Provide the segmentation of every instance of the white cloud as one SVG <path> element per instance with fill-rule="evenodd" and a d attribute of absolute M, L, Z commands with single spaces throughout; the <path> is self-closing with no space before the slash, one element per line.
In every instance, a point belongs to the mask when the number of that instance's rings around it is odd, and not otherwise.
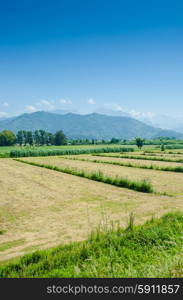
<path fill-rule="evenodd" d="M 42 107 L 46 107 L 46 109 L 51 110 L 55 108 L 54 103 L 53 105 L 54 101 L 42 100 L 38 103 L 37 102 L 37 106 Z"/>
<path fill-rule="evenodd" d="M 72 101 L 69 99 L 60 99 L 59 102 L 63 104 L 72 104 Z"/>
<path fill-rule="evenodd" d="M 102 106 L 106 109 L 111 110 L 117 112 L 127 112 L 127 110 L 120 105 L 115 103 L 106 103 Z"/>
<path fill-rule="evenodd" d="M 28 105 L 25 107 L 28 112 L 36 112 L 37 110 L 37 108 L 36 107 L 31 105 Z"/>
<path fill-rule="evenodd" d="M 5 102 L 4 103 L 3 101 L 2 106 L 7 107 L 9 106 L 9 103 Z"/>
<path fill-rule="evenodd" d="M 135 110 L 130 110 L 129 113 L 132 117 L 139 118 L 146 118 L 151 119 L 156 115 L 152 112 L 139 112 Z"/>
<path fill-rule="evenodd" d="M 94 99 L 90 98 L 88 101 L 88 103 L 92 105 L 96 104 L 96 101 Z"/>
<path fill-rule="evenodd" d="M 114 104 L 113 107 L 114 110 L 117 111 L 122 112 L 126 112 L 126 110 L 121 106 L 117 104 Z"/>
<path fill-rule="evenodd" d="M 8 113 L 1 111 L 0 112 L 0 118 L 3 118 L 8 117 Z"/>
<path fill-rule="evenodd" d="M 151 112 L 141 112 L 134 109 L 127 109 L 120 105 L 121 104 L 113 103 L 106 103 L 105 105 L 104 103 L 104 108 L 105 108 L 114 112 L 124 113 L 127 114 L 133 118 L 142 119 L 147 119 L 152 120 L 156 115 L 155 113 Z"/>

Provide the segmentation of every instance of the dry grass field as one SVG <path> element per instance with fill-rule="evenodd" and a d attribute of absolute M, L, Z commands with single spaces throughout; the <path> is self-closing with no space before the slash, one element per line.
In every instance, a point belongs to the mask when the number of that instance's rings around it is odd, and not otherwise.
<path fill-rule="evenodd" d="M 67 168 L 71 168 L 79 170 L 83 170 L 87 172 L 96 171 L 101 171 L 104 175 L 108 175 L 114 177 L 118 176 L 119 177 L 128 178 L 134 180 L 147 180 L 152 183 L 155 191 L 159 193 L 166 193 L 172 196 L 183 196 L 183 174 L 179 173 L 169 172 L 164 172 L 155 170 L 151 170 L 132 168 L 120 166 L 89 162 L 65 159 L 61 157 L 32 157 L 30 158 L 24 158 L 24 160 L 34 162 L 61 167 Z"/>
<path fill-rule="evenodd" d="M 128 156 L 138 156 L 142 158 L 145 157 L 143 158 L 148 158 L 156 160 L 160 159 L 160 160 L 164 158 L 165 159 L 170 159 L 175 161 L 175 163 L 177 159 L 183 159 L 183 152 L 182 154 L 178 154 L 174 153 L 176 154 L 161 153 L 157 152 L 159 153 L 154 152 L 154 155 L 150 153 L 145 153 L 145 154 L 142 152 L 132 152 L 127 154 L 123 153 L 107 153 L 107 155 L 111 156 L 109 157 L 117 156 L 115 155 L 120 156 L 121 156 L 121 158 L 125 157 L 125 155 Z"/>
<path fill-rule="evenodd" d="M 143 223 L 147 219 L 153 216 L 158 216 L 170 211 L 183 210 L 182 183 L 182 174 L 167 174 L 162 172 L 129 168 L 86 162 L 64 160 L 63 158 L 49 157 L 44 158 L 28 158 L 25 160 L 35 161 L 89 170 L 102 169 L 103 172 L 112 176 L 119 175 L 137 179 L 142 178 L 150 178 L 157 190 L 172 192 L 178 196 L 171 197 L 152 194 L 147 194 L 113 186 L 68 174 L 29 165 L 9 159 L 0 159 L 0 165 L 1 169 L 0 176 L 0 185 L 1 189 L 0 204 L 0 230 L 4 231 L 0 236 L 0 260 L 4 261 L 37 249 L 41 249 L 50 247 L 54 245 L 63 244 L 73 241 L 84 240 L 92 230 L 102 222 L 110 223 L 111 221 L 118 222 L 123 226 L 126 226 L 130 213 L 134 214 L 136 224 Z"/>
<path fill-rule="evenodd" d="M 150 166 L 152 165 L 162 167 L 166 167 L 170 166 L 175 167 L 180 167 L 181 165 L 181 164 L 179 163 L 171 162 L 157 161 L 153 161 L 133 159 L 117 158 L 111 156 L 111 157 L 104 156 L 86 155 L 69 155 L 69 157 L 65 156 L 64 158 L 68 159 L 69 158 L 83 159 L 92 160 L 90 161 L 94 160 L 110 161 L 124 163 L 130 163 L 139 166 L 145 165 L 146 166 Z"/>

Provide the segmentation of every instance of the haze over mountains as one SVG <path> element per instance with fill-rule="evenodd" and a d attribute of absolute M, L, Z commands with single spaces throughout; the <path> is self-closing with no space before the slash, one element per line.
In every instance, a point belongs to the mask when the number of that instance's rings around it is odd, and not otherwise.
<path fill-rule="evenodd" d="M 103 139 L 110 139 L 113 137 L 123 139 L 130 139 L 134 138 L 138 136 L 145 138 L 152 138 L 162 136 L 170 137 L 183 138 L 183 134 L 173 131 L 169 130 L 165 130 L 148 125 L 138 120 L 132 118 L 128 116 L 114 116 L 95 113 L 84 115 L 73 113 L 60 112 L 54 113 L 42 111 L 39 111 L 34 113 L 25 114 L 15 117 L 6 119 L 0 121 L 0 131 L 6 129 L 11 130 L 16 133 L 20 130 L 28 130 L 33 131 L 38 129 L 42 129 L 53 133 L 60 129 L 64 131 L 64 132 L 68 138 L 74 138 Z"/>
<path fill-rule="evenodd" d="M 121 108 L 120 106 L 116 105 L 110 106 L 111 105 L 104 107 L 104 106 L 97 109 L 96 108 L 96 112 L 103 114 L 115 116 L 125 116 L 133 118 L 143 122 L 151 126 L 160 128 L 165 129 L 176 131 L 183 133 L 183 117 L 179 116 L 180 117 L 175 117 L 164 114 L 157 114 L 150 112 L 144 113 L 133 110 L 129 111 Z"/>

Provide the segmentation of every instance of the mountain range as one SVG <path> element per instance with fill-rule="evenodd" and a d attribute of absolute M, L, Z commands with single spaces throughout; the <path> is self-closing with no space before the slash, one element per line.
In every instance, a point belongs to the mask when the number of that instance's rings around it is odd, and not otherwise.
<path fill-rule="evenodd" d="M 28 130 L 33 131 L 38 129 L 42 129 L 53 133 L 59 130 L 63 130 L 68 138 L 75 138 L 102 139 L 110 139 L 113 137 L 123 139 L 132 139 L 138 136 L 145 138 L 153 138 L 162 136 L 179 138 L 183 138 L 183 134 L 170 130 L 165 130 L 148 125 L 140 121 L 127 116 L 113 116 L 95 113 L 84 115 L 73 113 L 54 113 L 42 111 L 36 111 L 38 112 L 24 114 L 14 117 L 6 119 L 0 121 L 0 131 L 7 129 L 12 131 L 16 133 L 20 130 Z"/>

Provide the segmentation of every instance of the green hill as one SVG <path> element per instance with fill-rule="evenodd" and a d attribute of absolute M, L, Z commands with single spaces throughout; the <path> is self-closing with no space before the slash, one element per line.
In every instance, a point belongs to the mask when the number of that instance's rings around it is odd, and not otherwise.
<path fill-rule="evenodd" d="M 58 130 L 62 129 L 66 135 L 70 138 L 78 138 L 101 139 L 111 139 L 112 137 L 126 139 L 131 139 L 140 136 L 144 138 L 152 138 L 162 136 L 181 138 L 183 137 L 182 134 L 173 131 L 165 130 L 160 129 L 149 126 L 142 122 L 129 117 L 110 116 L 94 113 L 86 115 L 82 115 L 70 113 L 64 115 L 41 111 L 29 114 L 23 114 L 17 117 L 0 121 L 0 131 L 6 129 L 11 130 L 16 133 L 19 130 L 30 130 L 43 129 L 50 132 L 55 132 Z"/>

